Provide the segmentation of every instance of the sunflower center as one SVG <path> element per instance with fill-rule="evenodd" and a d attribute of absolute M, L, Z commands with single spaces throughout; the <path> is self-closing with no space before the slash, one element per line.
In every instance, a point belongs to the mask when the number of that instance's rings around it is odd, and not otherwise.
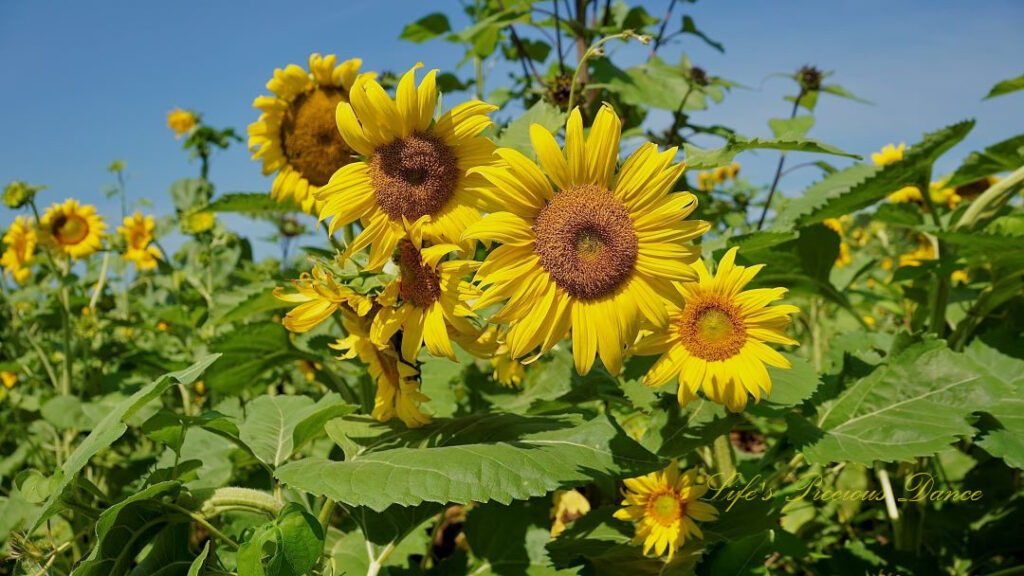
<path fill-rule="evenodd" d="M 682 516 L 683 510 L 683 504 L 674 492 L 665 492 L 649 500 L 647 507 L 647 512 L 649 517 L 662 526 L 670 526 L 677 521 Z"/>
<path fill-rule="evenodd" d="M 612 293 L 628 278 L 634 269 L 638 251 L 638 239 L 627 208 L 606 189 L 592 185 L 582 185 L 559 191 L 537 216 L 534 227 L 536 237 L 535 246 L 541 265 L 557 285 L 574 297 L 586 300 L 597 299 Z"/>
<path fill-rule="evenodd" d="M 433 215 L 441 211 L 455 192 L 460 173 L 456 156 L 451 148 L 434 136 L 424 133 L 414 133 L 407 137 L 399 139 L 377 149 L 370 158 L 370 177 L 378 206 L 393 220 L 407 219 L 414 221 L 425 215 Z"/>
<path fill-rule="evenodd" d="M 426 308 L 438 300 L 441 292 L 440 285 L 440 278 L 437 272 L 423 263 L 420 251 L 408 240 L 402 240 L 398 247 L 398 264 L 400 271 L 399 290 L 403 300 L 411 303 L 420 308 Z"/>
<path fill-rule="evenodd" d="M 691 354 L 708 361 L 721 361 L 732 357 L 739 353 L 746 341 L 746 326 L 737 306 L 718 295 L 687 304 L 678 322 L 678 328 L 682 343 Z"/>
<path fill-rule="evenodd" d="M 67 215 L 62 214 L 54 218 L 51 227 L 52 234 L 59 244 L 64 245 L 76 245 L 86 238 L 89 232 L 89 225 L 87 221 L 77 214 Z"/>
<path fill-rule="evenodd" d="M 352 158 L 352 152 L 345 143 L 336 127 L 335 112 L 337 104 L 345 99 L 345 94 L 342 89 L 330 87 L 319 87 L 297 97 L 292 106 L 291 111 L 284 119 L 281 125 L 282 148 L 290 164 L 314 186 L 324 186 L 337 169 L 350 162 Z"/>

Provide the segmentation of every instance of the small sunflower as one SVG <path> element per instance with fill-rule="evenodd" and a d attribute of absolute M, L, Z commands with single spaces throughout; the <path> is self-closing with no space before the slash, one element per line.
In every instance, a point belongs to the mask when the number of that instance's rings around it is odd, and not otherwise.
<path fill-rule="evenodd" d="M 182 108 L 177 108 L 167 113 L 167 123 L 169 128 L 175 132 L 176 139 L 180 139 L 182 136 L 187 134 L 197 126 L 198 122 L 198 117 L 194 112 L 181 109 Z"/>
<path fill-rule="evenodd" d="M 917 247 L 909 252 L 899 256 L 899 267 L 915 267 L 920 266 L 924 261 L 936 259 L 936 251 L 935 247 L 927 237 L 922 235 L 918 239 L 918 243 Z"/>
<path fill-rule="evenodd" d="M 846 239 L 845 228 L 843 223 L 840 219 L 834 218 L 827 218 L 821 223 L 835 232 L 840 239 L 839 253 L 835 261 L 835 267 L 840 268 L 847 266 L 853 261 L 850 252 L 850 246 Z"/>
<path fill-rule="evenodd" d="M 525 367 L 520 361 L 512 357 L 503 345 L 490 360 L 493 369 L 492 378 L 502 386 L 508 388 L 519 388 L 525 376 Z"/>
<path fill-rule="evenodd" d="M 576 371 L 587 374 L 598 355 L 612 375 L 621 371 L 624 346 L 635 341 L 641 317 L 658 327 L 668 323 L 663 299 L 675 295 L 671 282 L 697 279 L 689 264 L 699 259 L 700 248 L 685 244 L 709 229 L 707 222 L 684 220 L 696 207 L 696 198 L 690 193 L 669 193 L 685 168 L 683 164 L 671 165 L 676 149 L 660 152 L 649 142 L 633 153 L 616 173 L 622 122 L 607 104 L 599 112 L 585 142 L 579 109 L 571 112 L 566 131 L 565 155 L 549 131 L 538 125 L 531 126 L 531 136 L 541 168 L 513 149 L 500 149 L 501 165 L 476 169 L 492 186 L 478 191 L 492 213 L 468 229 L 463 237 L 503 243 L 489 254 L 476 275 L 485 293 L 473 306 L 479 309 L 507 300 L 491 321 L 509 324 L 506 342 L 513 358 L 522 358 L 538 347 L 545 353 L 571 331 Z"/>
<path fill-rule="evenodd" d="M 157 261 L 162 259 L 162 253 L 157 247 L 152 245 L 155 222 L 153 215 L 143 217 L 140 212 L 136 212 L 131 216 L 125 218 L 122 226 L 117 229 L 125 241 L 125 251 L 123 256 L 126 261 L 133 262 L 139 270 L 150 270 L 156 267 Z"/>
<path fill-rule="evenodd" d="M 871 154 L 872 161 L 877 166 L 882 166 L 903 160 L 904 154 L 906 147 L 905 142 L 901 142 L 898 146 L 893 144 L 888 144 L 879 151 Z"/>
<path fill-rule="evenodd" d="M 0 371 L 0 381 L 5 389 L 9 390 L 14 387 L 18 380 L 17 374 L 15 372 L 7 371 Z"/>
<path fill-rule="evenodd" d="M 619 519 L 636 523 L 636 528 L 633 545 L 643 545 L 644 554 L 649 554 L 653 550 L 658 557 L 667 551 L 669 561 L 680 547 L 690 538 L 703 539 L 703 534 L 696 522 L 716 521 L 718 513 L 714 506 L 700 500 L 708 490 L 706 485 L 697 483 L 698 470 L 692 469 L 680 474 L 677 461 L 673 460 L 666 468 L 641 477 L 626 480 L 622 508 L 615 512 L 614 516 Z"/>
<path fill-rule="evenodd" d="M 347 102 L 362 63 L 361 59 L 351 59 L 336 65 L 338 58 L 334 55 L 323 56 L 315 53 L 309 57 L 309 72 L 297 65 L 275 70 L 274 77 L 265 86 L 275 95 L 257 97 L 252 106 L 261 110 L 260 118 L 248 127 L 249 145 L 253 160 L 262 159 L 264 175 L 277 172 L 270 195 L 279 202 L 294 200 L 306 213 L 315 214 L 317 206 L 314 195 L 317 189 L 327 183 L 336 170 L 353 160 L 353 151 L 342 139 L 335 124 L 335 109 L 340 102 Z"/>
<path fill-rule="evenodd" d="M 32 276 L 30 267 L 37 242 L 37 234 L 29 219 L 21 216 L 17 216 L 3 237 L 2 242 L 6 247 L 0 258 L 0 263 L 5 273 L 9 274 L 19 284 L 23 284 Z"/>
<path fill-rule="evenodd" d="M 459 340 L 475 340 L 481 332 L 466 319 L 475 316 L 468 302 L 479 298 L 481 291 L 464 279 L 478 267 L 478 262 L 462 260 L 441 261 L 447 254 L 459 251 L 459 246 L 452 244 L 441 244 L 423 247 L 422 224 L 425 218 L 410 226 L 409 237 L 399 240 L 395 258 L 400 274 L 376 299 L 381 306 L 372 323 L 371 337 L 378 346 L 386 346 L 401 329 L 401 353 L 406 362 L 415 362 L 421 347 L 425 344 L 430 354 L 456 360 L 452 342 L 452 335 Z"/>
<path fill-rule="evenodd" d="M 551 532 L 551 537 L 556 538 L 566 529 L 568 524 L 591 511 L 591 505 L 584 495 L 578 491 L 570 489 L 571 490 L 557 490 L 553 496 L 553 506 L 551 510 L 552 523 Z"/>
<path fill-rule="evenodd" d="M 319 216 L 321 220 L 332 218 L 329 231 L 332 235 L 339 227 L 359 220 L 363 230 L 348 248 L 348 255 L 370 246 L 369 270 L 376 270 L 383 266 L 405 234 L 404 221 L 414 222 L 425 216 L 431 217 L 423 225 L 423 236 L 437 243 L 459 243 L 463 230 L 481 217 L 474 206 L 474 187 L 480 183 L 466 171 L 492 162 L 494 144 L 480 133 L 492 123 L 488 115 L 497 107 L 478 101 L 466 102 L 435 118 L 438 96 L 435 69 L 428 72 L 417 88 L 414 81 L 417 65 L 401 78 L 394 101 L 373 78 L 360 77 L 351 90 L 350 101 L 339 103 L 337 110 L 337 127 L 347 144 L 367 159 L 343 166 L 315 196 L 324 203 Z"/>
<path fill-rule="evenodd" d="M 348 335 L 328 346 L 343 353 L 337 358 L 343 360 L 357 357 L 368 366 L 368 372 L 377 385 L 372 417 L 384 423 L 397 416 L 410 428 L 420 427 L 430 422 L 430 416 L 419 409 L 420 403 L 429 401 L 429 398 L 420 392 L 420 382 L 418 369 L 413 365 L 402 360 L 401 356 L 395 347 L 388 345 L 381 348 L 370 339 L 370 320 L 359 316 L 343 308 L 342 323 Z"/>
<path fill-rule="evenodd" d="M 781 368 L 791 368 L 790 362 L 764 342 L 792 345 L 799 343 L 783 334 L 791 321 L 789 315 L 800 311 L 793 305 L 767 306 L 785 294 L 786 288 L 742 290 L 764 266 L 743 267 L 734 264 L 737 248 L 731 248 L 720 261 L 716 275 L 712 278 L 702 261 L 695 265 L 700 280 L 677 284 L 685 304 L 680 310 L 670 304 L 671 323 L 668 331 L 645 339 L 638 347 L 638 352 L 664 352 L 645 377 L 644 384 L 655 388 L 678 378 L 678 399 L 682 406 L 697 398 L 697 390 L 702 390 L 706 397 L 737 412 L 744 408 L 751 394 L 756 402 L 771 392 L 771 381 L 765 364 Z"/>
<path fill-rule="evenodd" d="M 291 332 L 304 333 L 314 328 L 344 306 L 351 307 L 360 315 L 364 315 L 370 310 L 372 303 L 370 299 L 357 293 L 346 286 L 337 283 L 330 273 L 319 266 L 314 266 L 311 273 L 303 273 L 298 280 L 291 281 L 297 292 L 287 294 L 280 286 L 274 290 L 274 296 L 282 301 L 299 304 L 287 313 L 283 321 L 283 326 Z"/>
<path fill-rule="evenodd" d="M 106 226 L 97 214 L 94 205 L 80 205 L 76 200 L 68 199 L 62 204 L 54 203 L 43 215 L 39 224 L 40 236 L 48 246 L 74 259 L 81 259 L 101 249 Z"/>

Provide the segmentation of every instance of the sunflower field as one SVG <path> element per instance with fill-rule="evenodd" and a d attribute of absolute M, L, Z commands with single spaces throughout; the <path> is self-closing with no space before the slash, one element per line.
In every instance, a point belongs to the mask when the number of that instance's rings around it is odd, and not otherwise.
<path fill-rule="evenodd" d="M 265 575 L 1024 575 L 1024 212 L 1024 133 L 967 154 L 951 173 L 939 173 L 933 165 L 975 127 L 969 119 L 886 144 L 866 159 L 807 136 L 822 99 L 865 101 L 811 64 L 775 79 L 792 87 L 786 101 L 763 103 L 770 137 L 749 137 L 700 116 L 743 87 L 690 62 L 662 60 L 658 49 L 679 40 L 723 48 L 672 0 L 663 16 L 625 2 L 476 0 L 465 5 L 470 26 L 453 29 L 451 14 L 435 11 L 404 26 L 402 43 L 448 43 L 465 52 L 461 62 L 422 62 L 397 71 L 373 70 L 368 54 L 311 54 L 306 62 L 268 62 L 266 92 L 254 96 L 248 130 L 214 127 L 196 110 L 175 109 L 166 123 L 197 171 L 169 186 L 174 213 L 158 214 L 127 196 L 125 163 L 108 167 L 122 211 L 111 214 L 42 182 L 12 181 L 4 188 L 0 312 L 0 575 L 144 576 Z M 262 192 L 224 190 L 209 173 L 219 151 L 246 147 L 266 178 Z M 227 220 L 274 226 L 281 256 L 256 256 L 247 232 Z M 772 181 L 750 181 L 740 165 L 749 150 L 778 160 Z M 1024 76 L 982 88 L 976 98 L 1024 99 Z M 642 65 L 626 67 L 615 54 L 624 45 L 650 53 Z M 805 190 L 786 185 L 791 169 L 817 173 Z"/>

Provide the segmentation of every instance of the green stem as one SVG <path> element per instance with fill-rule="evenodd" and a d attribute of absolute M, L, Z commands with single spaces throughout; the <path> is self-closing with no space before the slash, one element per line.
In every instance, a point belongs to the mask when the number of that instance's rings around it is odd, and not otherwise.
<path fill-rule="evenodd" d="M 236 550 L 240 547 L 235 541 L 215 527 L 202 516 L 175 504 L 162 501 L 162 505 L 170 509 L 190 517 L 194 521 L 205 527 L 211 534 L 222 540 L 232 549 Z"/>
<path fill-rule="evenodd" d="M 333 499 L 327 498 L 322 506 L 317 519 L 319 520 L 325 535 L 327 533 L 336 503 Z"/>
<path fill-rule="evenodd" d="M 567 110 L 571 113 L 573 109 L 577 95 L 577 89 L 580 79 L 581 73 L 586 70 L 587 61 L 593 56 L 599 53 L 602 45 L 614 39 L 626 39 L 636 37 L 636 34 L 630 31 L 605 37 L 593 43 L 584 53 L 580 59 L 574 73 L 567 106 Z"/>
<path fill-rule="evenodd" d="M 384 563 L 394 551 L 396 547 L 396 543 L 392 542 L 387 545 L 376 558 L 373 557 L 372 552 L 372 545 L 368 540 L 367 542 L 368 552 L 371 552 L 370 557 L 371 561 L 367 571 L 367 576 L 377 576 L 383 566 Z"/>
<path fill-rule="evenodd" d="M 957 223 L 956 228 L 968 228 L 975 224 L 990 205 L 997 207 L 1011 197 L 1015 188 L 1024 182 L 1024 165 L 989 188 L 974 201 L 963 214 Z"/>

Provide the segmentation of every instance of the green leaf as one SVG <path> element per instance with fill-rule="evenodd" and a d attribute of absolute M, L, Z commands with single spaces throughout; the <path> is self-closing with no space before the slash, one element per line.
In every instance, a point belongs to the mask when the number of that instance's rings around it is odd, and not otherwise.
<path fill-rule="evenodd" d="M 170 192 L 173 202 L 178 213 L 187 213 L 195 209 L 201 208 L 207 206 L 213 193 L 213 186 L 209 182 L 198 179 L 180 179 L 171 184 Z"/>
<path fill-rule="evenodd" d="M 515 149 L 529 157 L 535 157 L 529 134 L 530 125 L 539 124 L 550 132 L 556 132 L 565 124 L 565 115 L 561 110 L 542 100 L 534 104 L 531 108 L 507 125 L 494 142 L 500 147 L 507 147 Z"/>
<path fill-rule="evenodd" d="M 161 409 L 144 423 L 142 429 L 146 436 L 155 441 L 168 447 L 177 454 L 180 454 L 181 445 L 184 441 L 187 425 L 184 419 L 177 413 L 166 409 Z"/>
<path fill-rule="evenodd" d="M 289 503 L 282 510 L 278 518 L 256 529 L 251 538 L 240 546 L 237 558 L 238 576 L 301 576 L 306 574 L 318 563 L 323 547 L 324 537 L 320 522 L 296 503 Z"/>
<path fill-rule="evenodd" d="M 923 224 L 923 220 L 922 211 L 917 206 L 905 203 L 901 204 L 885 203 L 878 206 L 875 212 L 873 220 L 896 226 L 907 227 L 916 227 Z"/>
<path fill-rule="evenodd" d="M 724 47 L 721 43 L 713 40 L 697 28 L 692 17 L 688 15 L 684 15 L 683 18 L 681 32 L 685 34 L 691 34 L 696 36 L 703 40 L 707 44 L 721 53 L 725 52 Z"/>
<path fill-rule="evenodd" d="M 293 303 L 286 302 L 275 297 L 273 287 L 268 288 L 247 295 L 243 300 L 233 307 L 229 308 L 220 315 L 215 314 L 214 321 L 219 324 L 223 324 L 245 320 L 260 313 L 292 307 Z"/>
<path fill-rule="evenodd" d="M 866 104 L 871 104 L 871 101 L 859 97 L 853 94 L 838 84 L 830 84 L 821 86 L 821 91 L 850 100 Z"/>
<path fill-rule="evenodd" d="M 740 421 L 736 415 L 728 413 L 721 405 L 702 399 L 694 401 L 681 409 L 678 405 L 677 399 L 673 396 L 668 398 L 662 403 L 661 408 L 653 413 L 650 422 L 642 440 L 644 447 L 666 458 L 674 458 L 685 457 L 698 447 L 711 444 L 716 438 L 730 431 L 732 427 Z"/>
<path fill-rule="evenodd" d="M 416 21 L 405 26 L 401 33 L 400 38 L 401 39 L 417 43 L 421 43 L 434 38 L 451 30 L 450 24 L 447 17 L 444 13 L 436 12 L 423 17 Z"/>
<path fill-rule="evenodd" d="M 785 232 L 777 231 L 758 231 L 740 235 L 732 236 L 727 240 L 727 248 L 738 247 L 741 254 L 745 254 L 755 250 L 770 248 L 790 241 L 795 240 L 799 237 L 799 232 L 793 230 Z"/>
<path fill-rule="evenodd" d="M 803 138 L 814 124 L 814 116 L 810 115 L 803 115 L 788 119 L 784 118 L 773 118 L 768 121 L 770 127 L 775 137 L 783 139 L 796 139 Z"/>
<path fill-rule="evenodd" d="M 996 84 L 985 97 L 984 99 L 988 99 L 1024 89 L 1024 75 L 1022 75 L 1017 77 L 1004 80 Z"/>
<path fill-rule="evenodd" d="M 199 555 L 194 560 L 190 566 L 186 576 L 200 576 L 206 573 L 205 564 L 210 552 L 210 541 L 207 541 Z"/>
<path fill-rule="evenodd" d="M 792 364 L 792 369 L 783 369 L 772 367 L 768 368 L 772 383 L 772 391 L 766 401 L 774 405 L 789 406 L 799 404 L 811 396 L 821 383 L 819 376 L 812 365 L 802 358 L 790 353 L 783 354 Z"/>
<path fill-rule="evenodd" d="M 690 144 L 684 144 L 685 157 L 688 169 L 707 169 L 725 165 L 731 163 L 737 154 L 744 151 L 754 149 L 770 149 L 829 154 L 859 159 L 858 155 L 847 153 L 835 147 L 815 140 L 798 137 L 788 137 L 772 139 L 750 138 L 738 135 L 732 135 L 724 146 L 709 150 L 702 150 Z"/>
<path fill-rule="evenodd" d="M 488 429 L 484 441 L 473 442 L 474 432 L 463 427 L 464 433 L 450 437 L 438 426 L 459 425 L 459 419 L 445 421 L 425 432 L 440 431 L 443 435 L 422 448 L 401 447 L 364 453 L 351 460 L 336 463 L 317 457 L 290 463 L 277 470 L 276 478 L 292 487 L 352 505 L 364 505 L 379 511 L 393 504 L 409 506 L 423 502 L 460 503 L 496 501 L 506 503 L 548 493 L 557 488 L 584 484 L 601 475 L 618 476 L 650 471 L 658 466 L 658 459 L 630 439 L 607 418 L 602 417 L 574 427 L 575 418 L 522 419 L 527 431 L 518 435 L 514 425 Z M 543 422 L 549 430 L 534 431 Z M 497 415 L 504 420 L 509 415 Z"/>
<path fill-rule="evenodd" d="M 935 453 L 963 436 L 971 436 L 974 431 L 968 420 L 970 413 L 994 405 L 999 397 L 1007 393 L 1007 386 L 987 376 L 984 370 L 968 357 L 952 352 L 940 341 L 930 341 L 912 346 L 856 382 L 835 400 L 824 405 L 818 419 L 820 431 L 812 432 L 816 437 L 802 452 L 813 463 L 848 461 L 870 466 L 874 461 L 908 461 Z"/>
<path fill-rule="evenodd" d="M 990 146 L 979 152 L 972 152 L 962 163 L 950 179 L 947 185 L 953 187 L 958 187 L 970 184 L 999 173 L 1015 170 L 1024 164 L 1024 134 L 1020 134 Z"/>
<path fill-rule="evenodd" d="M 219 198 L 204 208 L 205 212 L 250 214 L 269 213 L 299 212 L 302 208 L 290 202 L 282 203 L 272 198 L 267 192 L 235 192 L 221 195 Z"/>
<path fill-rule="evenodd" d="M 213 390 L 229 393 L 237 393 L 259 382 L 259 376 L 289 360 L 302 359 L 302 355 L 291 343 L 288 332 L 280 324 L 266 322 L 251 324 L 224 334 L 211 343 L 210 348 L 224 356 L 223 360 L 210 370 L 205 379 L 206 385 Z"/>
<path fill-rule="evenodd" d="M 990 378 L 995 379 L 1005 386 L 1009 392 L 998 399 L 995 403 L 983 410 L 996 418 L 1002 427 L 988 432 L 977 443 L 989 453 L 1004 460 L 1007 465 L 1024 470 L 1024 361 L 1002 353 L 979 340 L 974 340 L 966 350 L 964 355 Z"/>
<path fill-rule="evenodd" d="M 267 465 L 276 468 L 288 460 L 295 449 L 322 432 L 326 421 L 352 413 L 357 407 L 342 402 L 338 396 L 332 393 L 325 396 L 317 403 L 307 396 L 260 396 L 248 404 L 245 420 L 239 428 L 239 436 L 258 458 Z"/>

